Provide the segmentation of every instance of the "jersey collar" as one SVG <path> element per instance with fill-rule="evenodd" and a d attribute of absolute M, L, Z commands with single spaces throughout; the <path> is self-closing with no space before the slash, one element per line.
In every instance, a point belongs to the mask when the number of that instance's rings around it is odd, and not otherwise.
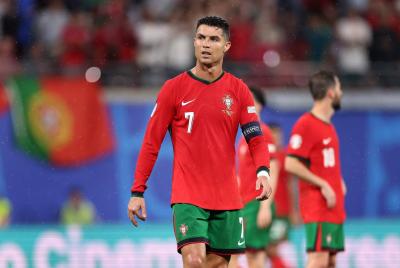
<path fill-rule="evenodd" d="M 218 76 L 215 80 L 211 81 L 208 81 L 197 76 L 191 72 L 191 70 L 187 71 L 187 74 L 194 79 L 198 81 L 208 85 L 216 82 L 222 78 L 225 73 L 223 70 L 222 72 L 219 77 Z"/>

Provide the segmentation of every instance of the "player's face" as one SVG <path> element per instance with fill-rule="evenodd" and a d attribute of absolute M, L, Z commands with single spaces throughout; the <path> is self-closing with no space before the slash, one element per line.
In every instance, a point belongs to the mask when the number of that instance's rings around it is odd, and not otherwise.
<path fill-rule="evenodd" d="M 226 40 L 223 34 L 223 30 L 217 27 L 210 26 L 206 25 L 200 25 L 196 31 L 196 35 L 194 39 L 195 55 L 196 59 L 202 64 L 207 65 L 213 65 L 222 61 L 224 54 L 229 50 L 230 46 L 230 42 Z"/>
<path fill-rule="evenodd" d="M 341 100 L 343 93 L 341 89 L 341 84 L 338 78 L 336 76 L 335 78 L 335 82 L 336 80 L 335 86 L 333 92 L 334 92 L 333 97 L 332 106 L 335 111 L 336 111 L 340 110 L 341 106 Z"/>

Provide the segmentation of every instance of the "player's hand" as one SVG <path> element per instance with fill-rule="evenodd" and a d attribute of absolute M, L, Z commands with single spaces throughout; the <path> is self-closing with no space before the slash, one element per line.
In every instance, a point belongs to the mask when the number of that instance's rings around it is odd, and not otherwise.
<path fill-rule="evenodd" d="M 256 186 L 256 190 L 259 190 L 261 186 L 262 188 L 262 193 L 258 196 L 255 198 L 258 200 L 265 200 L 269 198 L 272 192 L 272 189 L 268 181 L 270 180 L 269 174 L 267 178 L 267 176 L 259 176 L 257 177 Z"/>
<path fill-rule="evenodd" d="M 131 197 L 128 204 L 128 216 L 133 225 L 137 228 L 138 224 L 136 217 L 143 221 L 145 221 L 147 216 L 146 212 L 145 201 L 143 197 Z"/>
<path fill-rule="evenodd" d="M 266 228 L 271 223 L 272 219 L 271 207 L 270 205 L 267 207 L 260 206 L 260 208 L 257 215 L 257 224 L 258 228 Z M 261 201 L 264 202 L 269 202 L 267 201 Z"/>
<path fill-rule="evenodd" d="M 335 206 L 336 202 L 336 195 L 332 188 L 328 183 L 324 183 L 322 187 L 321 188 L 321 193 L 325 199 L 327 203 L 328 208 L 332 208 Z"/>

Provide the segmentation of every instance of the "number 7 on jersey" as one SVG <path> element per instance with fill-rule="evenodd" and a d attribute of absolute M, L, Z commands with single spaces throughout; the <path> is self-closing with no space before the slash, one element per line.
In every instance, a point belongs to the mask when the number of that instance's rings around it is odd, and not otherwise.
<path fill-rule="evenodd" d="M 185 118 L 189 120 L 188 125 L 187 133 L 191 133 L 193 125 L 194 116 L 194 112 L 185 112 Z"/>

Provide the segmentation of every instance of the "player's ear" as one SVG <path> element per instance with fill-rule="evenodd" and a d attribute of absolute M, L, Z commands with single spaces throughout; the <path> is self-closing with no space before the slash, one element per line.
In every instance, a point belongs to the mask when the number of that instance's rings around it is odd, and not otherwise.
<path fill-rule="evenodd" d="M 230 41 L 226 41 L 226 42 L 224 46 L 224 53 L 225 53 L 229 50 L 231 46 L 231 42 Z"/>
<path fill-rule="evenodd" d="M 327 91 L 327 94 L 326 94 L 330 99 L 334 99 L 335 97 L 335 92 L 334 87 L 330 87 Z"/>

